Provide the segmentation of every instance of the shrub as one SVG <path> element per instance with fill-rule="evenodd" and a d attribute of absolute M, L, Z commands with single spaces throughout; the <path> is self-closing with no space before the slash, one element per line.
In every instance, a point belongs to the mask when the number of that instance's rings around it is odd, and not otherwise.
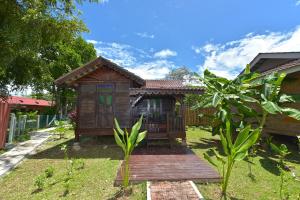
<path fill-rule="evenodd" d="M 45 171 L 45 177 L 48 178 L 52 177 L 54 173 L 54 168 L 51 166 L 49 166 Z"/>
<path fill-rule="evenodd" d="M 45 184 L 45 176 L 44 175 L 40 175 L 36 177 L 34 185 L 36 186 L 38 190 L 42 190 L 44 188 Z"/>

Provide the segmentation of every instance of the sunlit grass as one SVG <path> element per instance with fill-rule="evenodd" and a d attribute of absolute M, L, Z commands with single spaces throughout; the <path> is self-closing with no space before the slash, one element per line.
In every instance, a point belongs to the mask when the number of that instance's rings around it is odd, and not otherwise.
<path fill-rule="evenodd" d="M 254 160 L 255 165 L 252 166 L 252 171 L 255 176 L 252 180 L 248 175 L 249 172 L 248 167 L 248 163 L 244 161 L 237 162 L 233 170 L 229 185 L 228 191 L 232 199 L 256 199 L 267 200 L 280 199 L 279 192 L 280 179 L 279 172 L 277 165 L 278 160 L 276 156 L 266 148 L 266 149 L 259 152 L 257 157 Z M 218 136 L 212 136 L 211 133 L 196 128 L 194 129 L 190 128 L 188 132 L 188 144 L 199 157 L 203 158 L 203 152 L 207 151 L 210 148 L 221 148 L 219 141 Z M 292 153 L 287 159 L 287 165 L 295 167 L 295 174 L 300 178 L 300 155 L 296 145 L 289 142 L 285 142 Z M 220 188 L 219 184 L 198 184 L 199 189 L 206 199 L 218 199 L 220 195 Z M 291 195 L 290 199 L 297 199 L 300 192 L 300 182 L 291 179 L 286 183 L 287 187 L 287 192 Z"/>

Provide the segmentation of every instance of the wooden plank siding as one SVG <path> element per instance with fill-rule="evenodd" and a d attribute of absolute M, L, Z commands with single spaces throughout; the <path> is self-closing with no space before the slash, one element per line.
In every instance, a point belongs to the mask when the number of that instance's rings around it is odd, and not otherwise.
<path fill-rule="evenodd" d="M 76 83 L 79 84 L 78 89 L 78 126 L 76 135 L 112 135 L 113 119 L 115 117 L 117 118 L 122 128 L 128 128 L 130 125 L 130 112 L 129 89 L 133 83 L 131 80 L 115 71 L 108 68 L 101 67 L 89 74 L 77 80 Z M 104 87 L 110 87 L 105 89 Z"/>
<path fill-rule="evenodd" d="M 211 119 L 205 115 L 211 115 L 214 111 L 214 109 L 213 108 L 199 109 L 191 109 L 190 107 L 186 106 L 185 109 L 185 125 L 188 126 L 211 126 Z M 200 117 L 199 115 L 203 115 L 205 116 Z"/>

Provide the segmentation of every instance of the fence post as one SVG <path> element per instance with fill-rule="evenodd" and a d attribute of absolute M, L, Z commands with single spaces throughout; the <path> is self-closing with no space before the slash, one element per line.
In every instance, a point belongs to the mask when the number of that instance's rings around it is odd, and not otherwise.
<path fill-rule="evenodd" d="M 49 117 L 49 115 L 46 115 L 46 129 L 48 127 Z"/>
<path fill-rule="evenodd" d="M 11 113 L 10 116 L 11 120 L 10 118 L 9 133 L 8 143 L 12 143 L 13 139 L 16 126 L 16 117 L 14 113 Z"/>
<path fill-rule="evenodd" d="M 40 127 L 40 115 L 37 115 L 37 124 L 36 129 L 39 129 Z"/>

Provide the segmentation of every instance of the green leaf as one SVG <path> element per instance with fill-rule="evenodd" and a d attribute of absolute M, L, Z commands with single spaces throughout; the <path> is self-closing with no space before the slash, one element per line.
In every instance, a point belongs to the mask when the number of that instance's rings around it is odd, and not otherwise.
<path fill-rule="evenodd" d="M 243 160 L 248 154 L 248 153 L 247 149 L 246 151 L 240 152 L 235 155 L 234 160 L 239 161 Z"/>
<path fill-rule="evenodd" d="M 249 148 L 255 144 L 260 134 L 260 130 L 259 129 L 255 129 L 255 130 L 241 143 L 242 144 L 237 147 L 237 151 L 236 151 L 237 153 L 245 151 L 248 151 Z"/>
<path fill-rule="evenodd" d="M 117 131 L 114 129 L 114 137 L 116 142 L 118 146 L 120 146 L 124 152 L 125 154 L 126 151 L 125 144 L 123 144 L 123 143 L 119 136 Z"/>
<path fill-rule="evenodd" d="M 216 167 L 218 167 L 218 165 L 212 160 L 210 156 L 209 157 L 207 153 L 203 153 L 205 159 L 210 163 Z"/>
<path fill-rule="evenodd" d="M 117 130 L 120 135 L 124 136 L 124 132 L 120 127 L 118 122 L 116 118 L 114 118 L 115 126 Z"/>
<path fill-rule="evenodd" d="M 147 133 L 147 131 L 142 131 L 144 132 L 139 133 L 138 137 L 136 141 L 136 145 L 135 143 L 136 147 L 145 137 Z"/>
<path fill-rule="evenodd" d="M 269 101 L 263 101 L 265 102 L 261 102 L 263 103 L 261 104 L 264 110 L 267 111 L 267 112 L 272 114 L 281 113 L 281 109 L 276 103 Z"/>
<path fill-rule="evenodd" d="M 295 101 L 292 96 L 284 94 L 280 96 L 279 101 L 280 103 L 291 102 L 295 102 Z"/>
<path fill-rule="evenodd" d="M 286 73 L 283 73 L 279 74 L 279 75 L 277 79 L 274 84 L 277 86 L 281 86 L 282 82 L 286 76 Z"/>
<path fill-rule="evenodd" d="M 289 115 L 288 116 L 293 118 L 297 120 L 300 120 L 300 111 L 296 109 L 292 108 L 281 108 L 281 110 L 285 115 Z"/>
<path fill-rule="evenodd" d="M 278 147 L 274 144 L 271 142 L 270 141 L 270 146 L 271 150 L 280 155 L 281 155 L 281 151 L 279 147 Z"/>
<path fill-rule="evenodd" d="M 222 156 L 214 149 L 212 149 L 212 151 L 215 155 L 218 161 L 222 162 L 224 165 L 226 163 Z"/>
<path fill-rule="evenodd" d="M 238 95 L 241 100 L 241 101 L 250 102 L 258 102 L 258 100 L 250 96 L 245 95 L 241 94 L 239 95 Z"/>
<path fill-rule="evenodd" d="M 252 126 L 248 125 L 239 132 L 234 144 L 234 148 L 236 148 L 242 144 L 247 138 L 249 134 L 249 132 L 251 128 L 251 127 Z"/>
<path fill-rule="evenodd" d="M 220 137 L 224 152 L 226 155 L 229 155 L 229 151 L 227 141 L 222 132 L 220 132 Z"/>
<path fill-rule="evenodd" d="M 231 129 L 231 123 L 228 119 L 226 122 L 226 137 L 229 149 L 232 147 L 233 143 L 232 144 Z"/>
<path fill-rule="evenodd" d="M 214 107 L 218 107 L 217 106 L 221 101 L 222 100 L 221 96 L 217 93 L 215 93 L 212 100 L 212 104 Z"/>

